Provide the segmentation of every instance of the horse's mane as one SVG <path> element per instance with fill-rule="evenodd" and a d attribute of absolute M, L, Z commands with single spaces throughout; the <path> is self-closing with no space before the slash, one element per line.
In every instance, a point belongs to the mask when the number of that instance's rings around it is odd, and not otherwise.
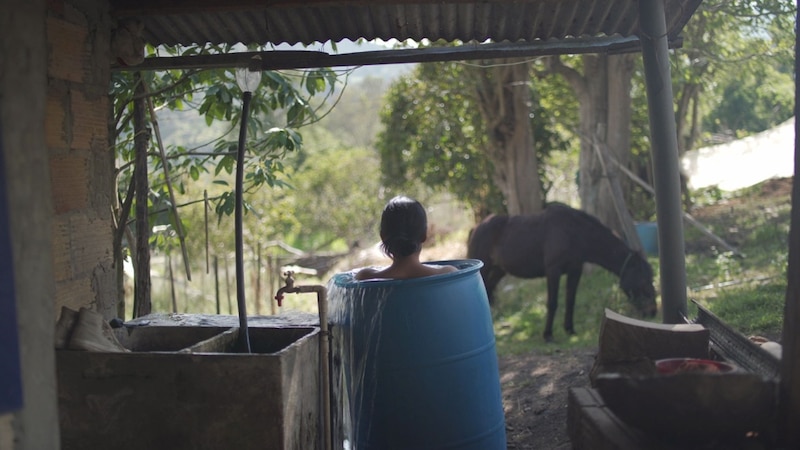
<path fill-rule="evenodd" d="M 591 222 L 595 225 L 606 229 L 611 231 L 608 227 L 601 222 L 598 218 L 582 210 L 574 208 L 566 204 L 559 202 L 551 202 L 546 205 L 546 208 L 549 208 L 553 207 L 565 210 L 570 212 L 573 216 L 578 217 Z"/>
<path fill-rule="evenodd" d="M 546 204 L 546 208 L 554 207 L 554 208 L 569 212 L 574 218 L 585 221 L 606 233 L 611 237 L 623 243 L 627 247 L 629 246 L 621 239 L 608 227 L 604 224 L 596 217 L 582 210 L 574 208 L 566 204 L 559 202 L 551 202 Z"/>

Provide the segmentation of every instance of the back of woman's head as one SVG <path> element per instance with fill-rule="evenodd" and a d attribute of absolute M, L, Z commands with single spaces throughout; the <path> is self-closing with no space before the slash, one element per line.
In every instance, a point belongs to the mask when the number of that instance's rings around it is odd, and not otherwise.
<path fill-rule="evenodd" d="M 427 234 L 427 218 L 425 210 L 421 203 L 408 197 L 398 196 L 390 200 L 385 207 L 382 215 L 380 233 L 382 241 L 382 251 L 393 258 L 404 257 L 420 251 Z"/>

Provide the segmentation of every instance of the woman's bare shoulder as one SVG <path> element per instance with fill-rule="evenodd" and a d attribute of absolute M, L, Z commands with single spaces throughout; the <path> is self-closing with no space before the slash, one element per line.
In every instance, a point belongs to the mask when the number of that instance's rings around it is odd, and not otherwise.
<path fill-rule="evenodd" d="M 418 275 L 411 274 L 408 267 L 396 264 L 393 264 L 387 267 L 369 267 L 361 269 L 355 274 L 355 279 L 361 281 L 371 279 L 400 279 L 411 278 Z"/>
<path fill-rule="evenodd" d="M 374 278 L 376 278 L 376 276 L 380 271 L 379 269 L 371 267 L 366 267 L 368 268 L 363 268 L 358 271 L 355 275 L 355 280 L 364 280 Z"/>
<path fill-rule="evenodd" d="M 424 265 L 430 273 L 428 274 L 431 275 L 440 274 L 444 274 L 454 272 L 458 270 L 455 266 L 449 265 L 426 264 Z"/>
<path fill-rule="evenodd" d="M 369 267 L 361 269 L 356 272 L 355 279 L 360 281 L 370 279 L 407 279 L 442 274 L 454 272 L 458 270 L 455 266 L 448 265 L 422 264 L 418 264 L 411 266 L 399 266 L 395 265 L 387 268 L 379 268 Z"/>

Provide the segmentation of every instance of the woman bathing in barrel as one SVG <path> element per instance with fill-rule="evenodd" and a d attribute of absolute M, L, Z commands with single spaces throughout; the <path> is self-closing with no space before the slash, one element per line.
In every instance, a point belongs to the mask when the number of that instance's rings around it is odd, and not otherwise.
<path fill-rule="evenodd" d="M 379 278 L 386 279 L 406 279 L 454 272 L 458 268 L 448 265 L 439 266 L 420 263 L 420 256 L 423 242 L 427 239 L 427 216 L 424 208 L 420 202 L 405 196 L 397 196 L 390 200 L 383 210 L 380 227 L 381 247 L 384 253 L 392 259 L 391 265 L 385 268 L 364 268 L 355 274 L 355 279 L 362 280 Z"/>

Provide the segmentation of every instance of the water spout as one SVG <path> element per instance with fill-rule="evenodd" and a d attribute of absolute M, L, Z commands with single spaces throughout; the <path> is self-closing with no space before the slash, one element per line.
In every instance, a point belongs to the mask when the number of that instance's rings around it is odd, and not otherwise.
<path fill-rule="evenodd" d="M 330 350 L 330 335 L 328 330 L 327 309 L 327 287 L 320 285 L 315 285 L 295 286 L 294 273 L 288 270 L 285 274 L 285 285 L 278 290 L 275 296 L 275 299 L 280 307 L 285 294 L 292 293 L 317 293 L 320 330 L 319 363 L 321 372 L 322 400 L 324 424 L 323 425 L 324 450 L 332 450 L 332 444 L 330 381 L 329 356 Z"/>
<path fill-rule="evenodd" d="M 275 297 L 274 297 L 277 302 L 279 307 L 282 307 L 282 301 L 285 293 L 298 293 L 299 291 L 294 286 L 293 271 L 289 271 L 284 273 L 285 277 L 285 286 L 281 287 L 277 292 Z"/>

